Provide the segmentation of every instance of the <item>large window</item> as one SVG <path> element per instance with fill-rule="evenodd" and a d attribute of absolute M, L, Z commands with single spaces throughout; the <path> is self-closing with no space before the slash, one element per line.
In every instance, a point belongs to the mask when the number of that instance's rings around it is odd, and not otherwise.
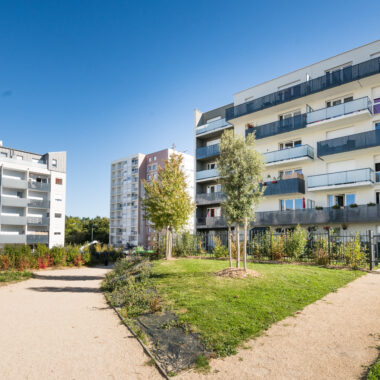
<path fill-rule="evenodd" d="M 291 148 L 302 145 L 302 141 L 300 140 L 294 140 L 292 141 L 287 141 L 279 144 L 279 149 L 281 150 Z"/>
<path fill-rule="evenodd" d="M 282 211 L 287 210 L 303 209 L 304 207 L 304 199 L 302 198 L 298 198 L 296 199 L 292 199 L 280 200 L 280 208 Z"/>
<path fill-rule="evenodd" d="M 341 207 L 345 206 L 349 206 L 356 203 L 356 194 L 339 194 L 337 195 L 328 195 L 328 203 L 329 207 L 335 206 L 339 206 Z"/>
<path fill-rule="evenodd" d="M 373 109 L 374 114 L 376 114 L 380 113 L 380 98 L 376 98 L 375 100 L 374 98 L 373 104 L 374 102 Z"/>

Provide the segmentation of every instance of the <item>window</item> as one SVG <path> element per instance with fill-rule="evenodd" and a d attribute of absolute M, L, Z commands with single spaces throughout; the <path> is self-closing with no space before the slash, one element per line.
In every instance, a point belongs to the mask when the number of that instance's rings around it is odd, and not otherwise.
<path fill-rule="evenodd" d="M 2 157 L 6 157 L 9 155 L 5 152 L 0 152 L 0 156 Z"/>
<path fill-rule="evenodd" d="M 61 235 L 61 232 L 54 232 L 54 235 Z"/>
<path fill-rule="evenodd" d="M 63 183 L 63 180 L 60 178 L 56 178 L 55 180 L 55 184 L 60 185 L 64 184 Z"/>
<path fill-rule="evenodd" d="M 302 145 L 302 140 L 295 140 L 293 141 L 289 141 L 281 143 L 279 145 L 280 150 L 291 148 Z"/>
<path fill-rule="evenodd" d="M 281 120 L 288 119 L 292 117 L 301 115 L 301 111 L 297 110 L 298 111 L 287 112 L 289 113 L 279 115 L 279 120 Z"/>
<path fill-rule="evenodd" d="M 215 162 L 211 163 L 208 163 L 207 165 L 207 169 L 209 170 L 218 168 L 217 167 L 217 166 Z"/>
<path fill-rule="evenodd" d="M 23 160 L 23 156 L 21 155 L 17 155 L 16 158 L 18 160 Z"/>
<path fill-rule="evenodd" d="M 55 218 L 61 218 L 62 216 L 62 214 L 60 213 L 56 213 L 54 214 Z"/>
<path fill-rule="evenodd" d="M 154 161 L 156 161 L 157 157 L 155 155 L 154 157 Z"/>
<path fill-rule="evenodd" d="M 302 198 L 297 198 L 299 199 L 294 199 L 280 200 L 280 210 L 284 211 L 285 210 L 291 210 L 304 209 L 305 200 Z"/>
<path fill-rule="evenodd" d="M 149 157 L 148 160 L 148 162 L 151 162 L 151 157 Z"/>
<path fill-rule="evenodd" d="M 375 125 L 375 130 L 380 130 L 380 122 L 376 122 Z M 380 113 L 380 110 L 379 111 Z"/>
<path fill-rule="evenodd" d="M 55 199 L 55 201 L 60 202 L 62 202 L 62 197 L 58 196 L 56 196 Z"/>
<path fill-rule="evenodd" d="M 380 98 L 375 98 L 373 102 L 374 102 L 373 109 L 374 114 L 376 114 L 380 113 Z"/>
<path fill-rule="evenodd" d="M 345 97 L 332 100 L 326 102 L 326 107 L 330 107 L 338 105 L 344 103 L 348 102 L 353 101 L 353 96 L 347 96 Z"/>
<path fill-rule="evenodd" d="M 57 159 L 52 159 L 52 167 L 57 167 Z"/>
<path fill-rule="evenodd" d="M 346 194 L 346 205 L 348 206 L 352 204 L 353 204 L 357 203 L 355 202 L 356 198 L 355 194 Z"/>
<path fill-rule="evenodd" d="M 287 177 L 288 178 L 293 176 L 294 175 L 299 174 L 297 175 L 302 175 L 302 168 L 298 168 L 300 169 L 295 169 L 283 170 L 279 171 L 279 178 L 282 179 Z"/>
<path fill-rule="evenodd" d="M 354 194 L 341 194 L 337 195 L 328 195 L 328 207 L 332 207 L 336 205 L 341 207 L 350 205 L 356 203 L 356 195 Z"/>
<path fill-rule="evenodd" d="M 375 162 L 376 182 L 380 182 L 380 163 L 376 163 Z"/>

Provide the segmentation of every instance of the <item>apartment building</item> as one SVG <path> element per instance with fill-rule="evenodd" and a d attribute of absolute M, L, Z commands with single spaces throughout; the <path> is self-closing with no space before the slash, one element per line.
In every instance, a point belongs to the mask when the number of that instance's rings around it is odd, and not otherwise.
<path fill-rule="evenodd" d="M 233 129 L 235 134 L 244 136 L 254 132 L 256 137 L 256 149 L 264 156 L 266 167 L 263 180 L 264 196 L 256 212 L 256 220 L 251 222 L 252 229 L 262 229 L 270 227 L 281 230 L 298 224 L 318 230 L 327 226 L 350 231 L 374 230 L 380 233 L 380 40 L 343 53 L 242 91 L 235 94 L 231 104 L 206 112 L 195 111 L 196 185 L 196 202 L 197 206 L 196 229 L 211 236 L 227 228 L 220 206 L 223 196 L 216 165 L 221 135 L 225 129 Z"/>
<path fill-rule="evenodd" d="M 187 176 L 189 196 L 194 200 L 194 157 L 187 154 L 178 152 L 172 149 L 166 149 L 147 154 L 143 154 L 139 153 L 135 155 L 122 158 L 111 163 L 111 193 L 110 216 L 110 244 L 119 247 L 124 247 L 141 245 L 147 248 L 154 246 L 157 235 L 151 222 L 146 219 L 142 207 L 141 200 L 144 196 L 144 181 L 150 181 L 157 178 L 157 173 L 159 168 L 164 166 L 165 161 L 168 160 L 172 153 L 182 154 L 183 158 L 183 168 Z M 192 215 L 186 228 L 192 232 L 194 229 L 194 217 Z"/>
<path fill-rule="evenodd" d="M 64 245 L 65 234 L 66 172 L 66 152 L 51 152 L 44 154 L 32 153 L 12 148 L 4 147 L 0 141 L 0 246 L 7 244 L 23 244 L 34 245 L 38 243 L 45 244 L 51 247 Z"/>

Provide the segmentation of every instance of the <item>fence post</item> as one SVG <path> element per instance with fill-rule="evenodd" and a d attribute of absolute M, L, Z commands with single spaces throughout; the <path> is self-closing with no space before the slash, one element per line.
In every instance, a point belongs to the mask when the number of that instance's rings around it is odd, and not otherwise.
<path fill-rule="evenodd" d="M 374 244 L 373 239 L 374 241 L 373 232 L 372 230 L 368 230 L 369 240 L 369 253 L 370 269 L 372 272 L 375 259 L 374 261 Z"/>
<path fill-rule="evenodd" d="M 271 256 L 271 260 L 273 260 L 273 256 L 272 241 L 272 230 L 270 230 L 270 242 Z"/>
<path fill-rule="evenodd" d="M 328 254 L 330 260 L 331 254 L 331 243 L 330 245 L 331 237 L 330 229 L 329 227 L 327 231 L 328 235 Z"/>

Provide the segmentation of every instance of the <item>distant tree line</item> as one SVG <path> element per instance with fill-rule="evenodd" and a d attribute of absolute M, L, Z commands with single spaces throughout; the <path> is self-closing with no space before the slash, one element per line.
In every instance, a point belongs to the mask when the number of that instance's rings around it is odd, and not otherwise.
<path fill-rule="evenodd" d="M 85 218 L 87 217 L 79 218 L 81 217 L 66 216 L 65 235 L 65 244 L 82 244 L 91 241 L 92 236 L 91 236 L 93 228 L 93 239 L 105 244 L 109 244 L 109 219 L 105 217 Z"/>

